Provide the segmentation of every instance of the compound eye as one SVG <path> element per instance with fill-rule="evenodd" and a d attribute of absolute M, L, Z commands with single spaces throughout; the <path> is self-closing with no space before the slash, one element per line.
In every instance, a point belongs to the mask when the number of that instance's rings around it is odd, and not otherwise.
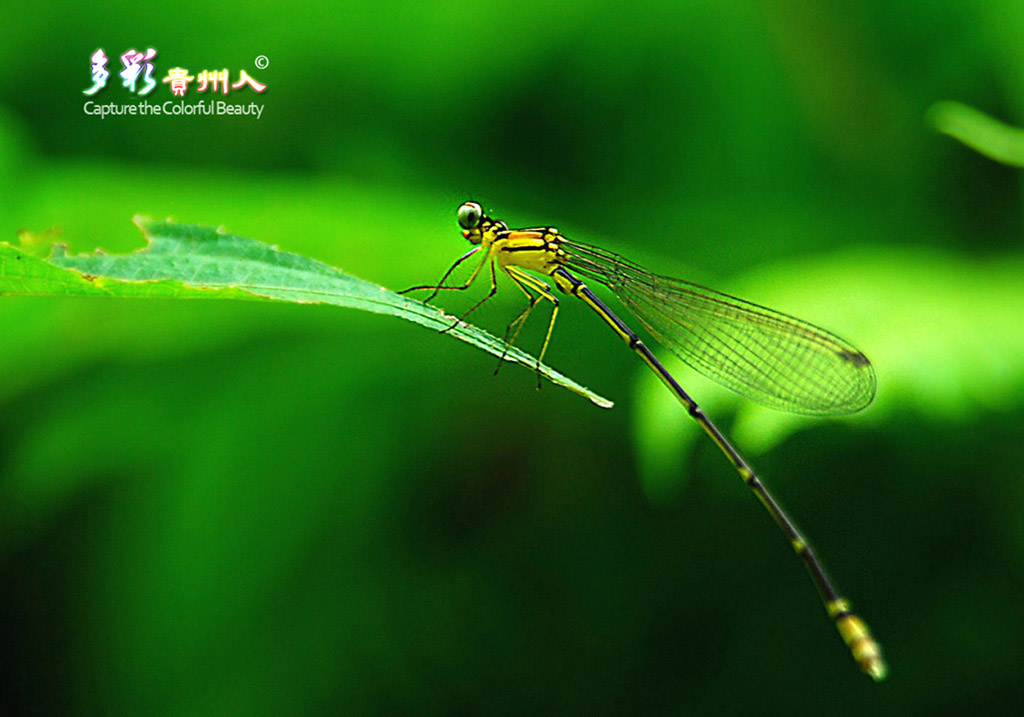
<path fill-rule="evenodd" d="M 458 209 L 458 222 L 461 227 L 466 230 L 472 230 L 478 227 L 483 217 L 483 212 L 481 207 L 478 203 L 472 202 L 466 202 Z"/>

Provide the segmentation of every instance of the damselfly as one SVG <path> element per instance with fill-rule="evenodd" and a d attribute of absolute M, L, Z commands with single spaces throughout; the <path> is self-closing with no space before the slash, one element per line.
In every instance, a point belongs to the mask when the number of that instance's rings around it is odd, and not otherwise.
<path fill-rule="evenodd" d="M 862 670 L 878 681 L 888 672 L 880 649 L 863 620 L 853 613 L 849 602 L 837 591 L 809 544 L 747 462 L 666 369 L 641 339 L 586 286 L 580 277 L 596 281 L 611 290 L 657 340 L 698 371 L 757 402 L 777 409 L 819 416 L 848 414 L 866 407 L 875 396 L 875 370 L 864 354 L 845 340 L 808 322 L 686 281 L 657 275 L 622 257 L 605 250 L 568 239 L 553 227 L 514 229 L 486 215 L 478 202 L 466 202 L 458 209 L 458 223 L 473 248 L 458 259 L 436 285 L 411 287 L 405 291 L 432 290 L 427 302 L 443 290 L 466 290 L 489 265 L 490 291 L 459 319 L 463 319 L 496 294 L 498 269 L 527 295 L 529 304 L 509 325 L 504 336 L 507 344 L 514 343 L 531 312 L 541 300 L 548 300 L 553 307 L 537 366 L 547 352 L 560 303 L 548 284 L 527 271 L 549 276 L 560 291 L 583 300 L 642 358 L 724 453 L 778 525 L 809 572 L 830 617 Z M 478 253 L 482 258 L 465 283 L 446 287 L 445 282 L 458 266 Z"/>

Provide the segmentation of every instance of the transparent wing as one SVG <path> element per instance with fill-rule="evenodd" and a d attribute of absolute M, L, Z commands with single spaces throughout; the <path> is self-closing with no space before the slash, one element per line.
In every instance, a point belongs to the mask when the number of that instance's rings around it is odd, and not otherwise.
<path fill-rule="evenodd" d="M 755 401 L 772 408 L 811 415 L 838 415 L 859 411 L 872 401 L 876 388 L 874 369 L 865 355 L 844 339 L 800 319 L 682 280 L 656 275 L 616 254 L 594 247 L 567 240 L 560 246 L 566 253 L 565 266 L 610 288 L 658 341 L 670 349 L 688 365 L 719 383 Z"/>

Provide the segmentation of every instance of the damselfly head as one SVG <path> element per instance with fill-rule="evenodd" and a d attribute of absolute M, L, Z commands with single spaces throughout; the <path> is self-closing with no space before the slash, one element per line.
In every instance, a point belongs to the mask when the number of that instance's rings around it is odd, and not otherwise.
<path fill-rule="evenodd" d="M 478 245 L 482 243 L 485 233 L 497 224 L 485 215 L 480 204 L 473 202 L 465 202 L 458 208 L 458 222 L 462 230 L 463 236 L 472 243 Z"/>
<path fill-rule="evenodd" d="M 465 230 L 469 231 L 478 228 L 484 216 L 482 208 L 477 202 L 465 202 L 458 208 L 458 221 L 461 227 Z"/>

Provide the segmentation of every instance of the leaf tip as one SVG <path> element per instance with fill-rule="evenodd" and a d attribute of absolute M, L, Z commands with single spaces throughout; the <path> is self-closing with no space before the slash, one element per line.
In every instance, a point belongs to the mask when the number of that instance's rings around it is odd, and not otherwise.
<path fill-rule="evenodd" d="M 925 119 L 927 124 L 933 129 L 939 132 L 946 132 L 949 127 L 951 122 L 958 114 L 962 113 L 965 106 L 959 103 L 947 100 L 934 102 L 925 112 Z"/>

